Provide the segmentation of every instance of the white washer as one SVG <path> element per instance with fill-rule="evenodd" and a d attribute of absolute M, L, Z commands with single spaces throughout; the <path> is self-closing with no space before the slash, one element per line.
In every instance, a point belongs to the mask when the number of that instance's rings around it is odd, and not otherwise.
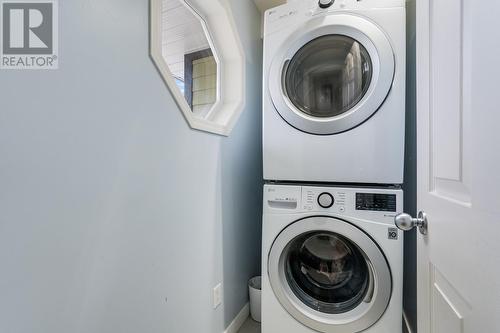
<path fill-rule="evenodd" d="M 264 191 L 262 283 L 262 333 L 311 333 L 315 332 L 334 333 L 402 333 L 403 233 L 396 228 L 393 223 L 395 215 L 402 210 L 403 192 L 397 189 L 352 188 L 266 185 Z"/>
<path fill-rule="evenodd" d="M 265 14 L 264 41 L 263 140 L 264 166 L 264 179 L 271 180 L 390 184 L 399 184 L 403 183 L 405 107 L 405 58 L 406 54 L 405 19 L 405 0 L 322 0 L 322 9 L 317 0 L 299 0 L 268 10 Z"/>

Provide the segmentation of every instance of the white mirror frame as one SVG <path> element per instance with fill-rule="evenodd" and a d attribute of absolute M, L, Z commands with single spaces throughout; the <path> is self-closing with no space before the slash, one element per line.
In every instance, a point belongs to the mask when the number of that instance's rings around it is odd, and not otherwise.
<path fill-rule="evenodd" d="M 245 86 L 246 82 L 245 55 L 231 11 L 229 3 L 225 0 L 179 0 L 184 2 L 198 14 L 204 29 L 208 33 L 218 58 L 218 85 L 217 90 L 218 100 L 206 118 L 196 117 L 178 88 L 162 53 L 162 0 L 151 0 L 151 17 L 150 48 L 151 56 L 180 109 L 191 128 L 226 136 L 229 135 L 245 106 Z"/>

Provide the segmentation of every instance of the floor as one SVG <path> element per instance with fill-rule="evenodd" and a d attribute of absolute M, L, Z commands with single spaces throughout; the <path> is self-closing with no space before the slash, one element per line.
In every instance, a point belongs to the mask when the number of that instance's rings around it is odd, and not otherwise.
<path fill-rule="evenodd" d="M 249 317 L 245 323 L 243 325 L 238 332 L 239 333 L 260 333 L 261 331 L 260 327 L 260 323 L 258 323 L 254 321 Z M 404 333 L 408 333 L 407 327 L 404 324 L 403 326 L 403 331 Z"/>
<path fill-rule="evenodd" d="M 261 333 L 260 324 L 254 321 L 249 317 L 245 323 L 243 325 L 238 332 L 239 333 Z"/>

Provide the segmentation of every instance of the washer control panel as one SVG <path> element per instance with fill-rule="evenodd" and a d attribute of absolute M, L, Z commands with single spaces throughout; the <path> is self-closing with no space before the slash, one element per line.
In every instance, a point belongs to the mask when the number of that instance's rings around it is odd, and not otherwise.
<path fill-rule="evenodd" d="M 369 220 L 383 221 L 385 223 L 393 224 L 394 218 L 397 214 L 403 211 L 403 190 L 392 188 L 337 187 L 326 187 L 283 185 L 270 184 L 265 186 L 264 191 L 264 212 L 275 214 L 305 213 L 318 214 L 331 214 L 339 216 L 363 218 Z"/>
<path fill-rule="evenodd" d="M 310 211 L 333 211 L 341 213 L 345 212 L 346 196 L 346 192 L 340 189 L 336 188 L 326 188 L 306 187 L 302 187 L 302 196 L 303 202 L 302 206 L 303 210 Z"/>

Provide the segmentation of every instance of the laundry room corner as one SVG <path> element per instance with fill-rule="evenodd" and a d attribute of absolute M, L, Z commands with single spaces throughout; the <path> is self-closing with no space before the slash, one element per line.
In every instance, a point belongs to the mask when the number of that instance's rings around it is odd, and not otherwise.
<path fill-rule="evenodd" d="M 222 246 L 224 293 L 224 326 L 226 330 L 248 304 L 248 280 L 253 276 L 260 275 L 262 198 L 262 107 L 261 103 L 262 97 L 262 42 L 260 34 L 260 13 L 252 1 L 229 0 L 234 17 L 246 55 L 246 71 L 247 75 L 246 96 L 247 103 L 246 109 L 231 135 L 231 140 L 223 140 L 221 147 L 221 178 L 222 200 L 224 207 L 222 211 Z"/>

